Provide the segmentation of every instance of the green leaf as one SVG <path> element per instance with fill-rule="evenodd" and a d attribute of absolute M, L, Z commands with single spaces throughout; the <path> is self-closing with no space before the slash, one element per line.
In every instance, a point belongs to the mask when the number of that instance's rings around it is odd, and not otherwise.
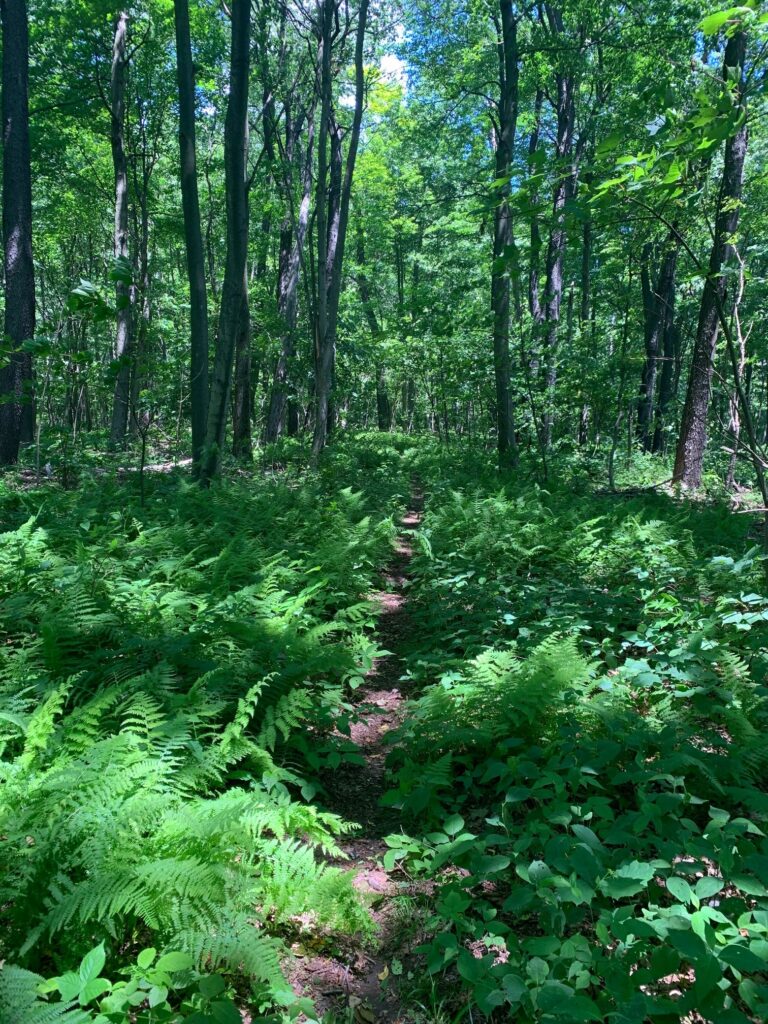
<path fill-rule="evenodd" d="M 155 960 L 156 954 L 156 949 L 150 947 L 142 950 L 137 957 L 137 966 L 142 970 L 147 970 Z"/>
<path fill-rule="evenodd" d="M 225 988 L 225 981 L 220 975 L 215 974 L 205 976 L 199 980 L 198 986 L 200 993 L 206 998 L 211 999 L 221 994 Z"/>
<path fill-rule="evenodd" d="M 549 977 L 549 966 L 546 961 L 539 957 L 534 957 L 526 964 L 526 972 L 536 985 L 541 985 Z"/>
<path fill-rule="evenodd" d="M 705 876 L 697 881 L 695 888 L 695 892 L 700 900 L 706 900 L 712 897 L 721 891 L 724 887 L 724 883 L 722 879 L 712 876 Z"/>
<path fill-rule="evenodd" d="M 211 1013 L 214 1021 L 218 1024 L 242 1024 L 242 1019 L 239 1011 L 230 1000 L 214 1002 L 211 1006 Z"/>
<path fill-rule="evenodd" d="M 538 995 L 537 1006 L 540 1011 L 556 1015 L 567 1013 L 570 1008 L 570 1003 L 574 996 L 574 990 L 560 982 L 551 980 L 545 982 Z"/>
<path fill-rule="evenodd" d="M 81 989 L 79 996 L 80 1005 L 84 1006 L 96 999 L 111 989 L 111 984 L 106 978 L 99 977 L 91 979 L 85 983 Z"/>
<path fill-rule="evenodd" d="M 712 14 L 704 18 L 700 23 L 700 29 L 706 35 L 712 35 L 718 33 L 728 21 L 741 15 L 751 13 L 750 8 L 739 6 L 720 11 Z"/>
<path fill-rule="evenodd" d="M 604 851 L 604 846 L 592 829 L 580 824 L 573 824 L 572 829 L 573 833 L 584 843 L 593 850 L 598 851 Z"/>
<path fill-rule="evenodd" d="M 487 974 L 487 969 L 482 959 L 478 959 L 469 951 L 465 949 L 461 949 L 459 953 L 457 966 L 460 976 L 472 984 L 475 984 L 482 980 Z"/>
<path fill-rule="evenodd" d="M 744 945 L 733 943 L 720 950 L 718 954 L 722 961 L 742 972 L 764 972 L 768 967 L 768 962 L 759 957 Z"/>
<path fill-rule="evenodd" d="M 695 901 L 698 902 L 690 885 L 685 879 L 677 876 L 672 876 L 666 880 L 666 885 L 667 889 L 672 896 L 684 904 L 691 903 Z"/>
<path fill-rule="evenodd" d="M 450 836 L 455 836 L 464 828 L 464 820 L 461 816 L 454 814 L 447 819 L 443 825 L 443 831 Z"/>
<path fill-rule="evenodd" d="M 510 858 L 502 855 L 487 855 L 480 857 L 474 865 L 474 874 L 483 875 L 487 875 L 495 873 L 504 869 L 510 865 Z"/>
<path fill-rule="evenodd" d="M 597 887 L 606 895 L 612 898 L 619 899 L 637 894 L 645 888 L 654 874 L 654 869 L 650 864 L 634 861 L 621 867 L 612 874 L 603 879 Z"/>
<path fill-rule="evenodd" d="M 58 989 L 64 1002 L 69 1002 L 78 997 L 82 985 L 82 981 L 78 974 L 72 972 L 68 972 L 56 979 Z"/>
<path fill-rule="evenodd" d="M 84 956 L 80 964 L 78 973 L 81 983 L 84 985 L 89 981 L 99 976 L 106 962 L 106 955 L 103 942 Z"/>
<path fill-rule="evenodd" d="M 171 973 L 187 970 L 193 966 L 194 962 L 193 958 L 187 954 L 182 952 L 170 952 L 160 957 L 155 967 L 159 971 L 163 971 Z"/>

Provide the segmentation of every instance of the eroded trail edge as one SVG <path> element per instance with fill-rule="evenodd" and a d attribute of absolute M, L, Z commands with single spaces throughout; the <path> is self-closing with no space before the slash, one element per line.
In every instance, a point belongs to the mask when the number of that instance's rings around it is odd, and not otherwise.
<path fill-rule="evenodd" d="M 377 931 L 371 943 L 349 941 L 332 955 L 300 955 L 293 967 L 291 980 L 296 991 L 313 999 L 319 1015 L 330 1010 L 352 1010 L 356 1021 L 384 1024 L 398 1020 L 396 998 L 390 983 L 388 962 L 397 952 L 395 901 L 399 888 L 391 876 L 380 865 L 387 848 L 384 837 L 398 827 L 398 813 L 380 805 L 380 799 L 389 787 L 386 772 L 389 734 L 402 723 L 405 711 L 403 646 L 411 628 L 408 607 L 409 566 L 414 554 L 413 533 L 422 522 L 424 498 L 420 486 L 414 483 L 408 512 L 401 519 L 393 557 L 384 574 L 384 589 L 369 596 L 381 609 L 376 636 L 379 647 L 387 653 L 376 659 L 364 685 L 354 695 L 355 716 L 351 725 L 351 737 L 364 761 L 359 764 L 343 764 L 328 782 L 329 809 L 360 825 L 360 830 L 340 844 L 348 859 L 340 865 L 354 873 L 354 886 L 366 896 Z"/>

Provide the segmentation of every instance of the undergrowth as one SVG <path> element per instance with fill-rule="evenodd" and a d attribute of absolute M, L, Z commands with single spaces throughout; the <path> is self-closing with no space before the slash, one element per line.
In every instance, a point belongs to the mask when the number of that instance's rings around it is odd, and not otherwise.
<path fill-rule="evenodd" d="M 5 1021 L 81 1020 L 85 1012 L 50 994 L 34 1001 L 38 975 L 64 976 L 95 948 L 103 948 L 108 971 L 118 971 L 146 945 L 188 958 L 190 969 L 240 977 L 256 1010 L 282 1005 L 305 1010 L 282 979 L 283 941 L 298 929 L 370 933 L 370 917 L 351 884 L 350 873 L 326 864 L 351 826 L 310 801 L 323 784 L 302 752 L 311 733 L 317 746 L 332 745 L 331 729 L 348 715 L 348 698 L 375 658 L 374 610 L 367 598 L 392 547 L 393 517 L 408 490 L 408 471 L 395 447 L 373 440 L 334 453 L 319 476 L 303 476 L 299 469 L 222 484 L 206 492 L 177 476 L 152 477 L 144 508 L 132 483 L 99 476 L 77 489 L 6 490 L 0 499 L 3 532 L 0 536 L 0 958 L 7 961 L 0 990 Z"/>
<path fill-rule="evenodd" d="M 478 468 L 477 454 L 463 465 L 420 461 L 429 496 L 411 588 L 412 637 L 408 672 L 417 694 L 390 758 L 395 784 L 385 800 L 403 811 L 403 832 L 388 837 L 387 867 L 434 878 L 439 886 L 424 908 L 428 938 L 418 949 L 429 973 L 452 1006 L 452 1020 L 477 1011 L 493 1019 L 523 1021 L 759 1021 L 768 1016 L 768 745 L 766 558 L 747 538 L 744 520 L 718 505 L 690 507 L 658 493 L 628 498 L 593 494 L 576 480 L 560 489 L 500 482 L 497 474 Z"/>

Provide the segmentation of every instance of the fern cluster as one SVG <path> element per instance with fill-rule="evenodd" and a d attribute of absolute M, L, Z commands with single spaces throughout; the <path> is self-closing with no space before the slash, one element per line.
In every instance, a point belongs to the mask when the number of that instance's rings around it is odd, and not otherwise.
<path fill-rule="evenodd" d="M 31 985 L 28 969 L 64 970 L 101 940 L 117 958 L 150 935 L 155 946 L 189 952 L 200 969 L 238 971 L 284 1002 L 282 938 L 297 928 L 367 932 L 372 923 L 346 872 L 328 864 L 349 824 L 300 798 L 309 778 L 300 740 L 311 730 L 331 728 L 347 685 L 369 667 L 375 611 L 366 599 L 391 548 L 392 514 L 403 486 L 403 471 L 390 469 L 368 492 L 339 484 L 341 471 L 355 484 L 365 473 L 350 460 L 324 479 L 296 477 L 229 484 L 203 494 L 178 479 L 157 482 L 144 511 L 130 505 L 130 490 L 105 482 L 47 500 L 33 493 L 12 496 L 0 542 L 0 958 L 8 961 L 0 983 L 0 1000 L 21 1006 Z M 36 1007 L 25 1020 L 58 1020 L 54 1004 Z"/>

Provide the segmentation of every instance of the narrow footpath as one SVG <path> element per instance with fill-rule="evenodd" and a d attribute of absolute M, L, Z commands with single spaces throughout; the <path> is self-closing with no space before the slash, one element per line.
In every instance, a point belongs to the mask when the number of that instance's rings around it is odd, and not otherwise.
<path fill-rule="evenodd" d="M 354 884 L 367 898 L 377 930 L 371 942 L 362 945 L 349 940 L 333 955 L 299 955 L 289 977 L 295 990 L 314 999 L 319 1016 L 332 1010 L 361 1024 L 393 1024 L 400 1020 L 388 964 L 397 953 L 393 906 L 399 887 L 380 864 L 388 848 L 383 838 L 398 827 L 398 811 L 380 806 L 380 800 L 389 787 L 386 775 L 387 737 L 403 720 L 406 697 L 402 681 L 406 666 L 401 653 L 410 629 L 407 592 L 409 564 L 413 556 L 412 532 L 420 526 L 423 512 L 423 493 L 414 485 L 409 510 L 402 519 L 393 557 L 384 575 L 385 589 L 370 596 L 382 608 L 377 629 L 377 643 L 387 654 L 377 659 L 366 678 L 366 684 L 354 693 L 355 714 L 350 734 L 364 760 L 364 764 L 343 764 L 328 782 L 329 809 L 360 826 L 360 830 L 340 844 L 348 859 L 338 865 L 354 872 Z"/>

